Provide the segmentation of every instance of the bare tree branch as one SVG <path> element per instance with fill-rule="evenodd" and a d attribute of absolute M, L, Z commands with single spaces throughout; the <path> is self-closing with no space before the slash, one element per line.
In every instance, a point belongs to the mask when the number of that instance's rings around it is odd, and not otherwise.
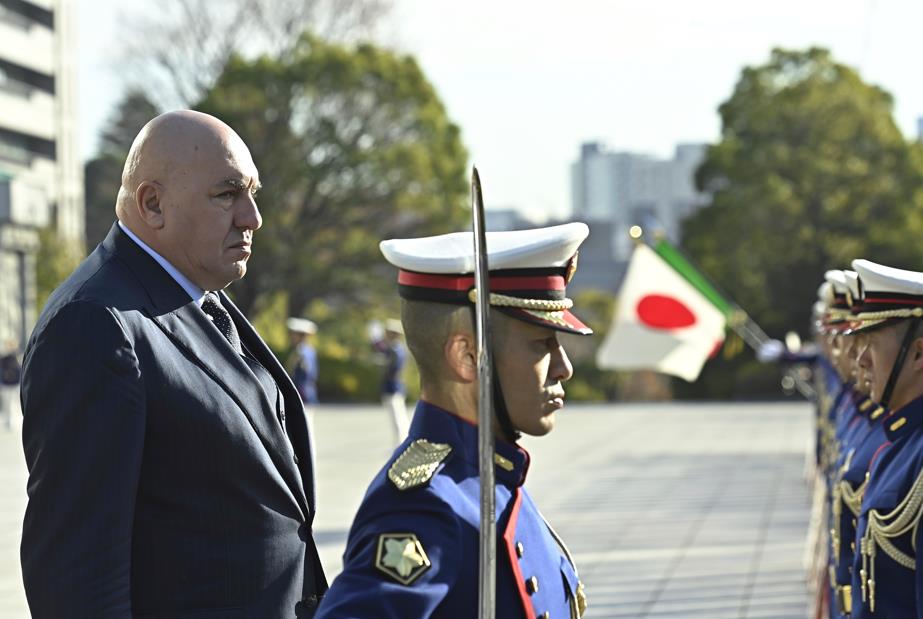
<path fill-rule="evenodd" d="M 125 81 L 127 87 L 141 90 L 162 107 L 167 109 L 194 105 L 214 83 L 233 54 L 249 58 L 264 54 L 279 59 L 288 56 L 298 44 L 302 34 L 309 31 L 325 40 L 347 42 L 373 38 L 391 8 L 391 0 L 221 0 L 160 0 L 153 9 L 137 5 L 117 16 L 121 32 L 118 61 L 113 67 Z"/>

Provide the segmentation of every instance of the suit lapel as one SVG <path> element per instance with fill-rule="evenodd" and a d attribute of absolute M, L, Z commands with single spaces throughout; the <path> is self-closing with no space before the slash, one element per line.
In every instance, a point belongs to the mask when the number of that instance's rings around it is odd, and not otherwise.
<path fill-rule="evenodd" d="M 197 305 L 169 274 L 115 225 L 104 243 L 104 247 L 111 251 L 134 272 L 142 286 L 147 290 L 151 303 L 147 310 L 149 315 L 172 341 L 233 399 L 257 434 L 306 517 L 313 516 L 313 497 L 309 507 L 301 475 L 293 459 L 292 449 L 282 428 L 273 414 L 265 415 L 262 411 L 275 411 L 275 402 L 269 402 L 259 382 L 245 362 L 232 348 Z M 246 326 L 248 340 L 258 337 L 235 306 L 230 313 L 241 330 L 241 319 Z M 222 293 L 222 302 L 233 306 Z M 278 377 L 270 370 L 278 382 Z"/>
<path fill-rule="evenodd" d="M 299 482 L 303 492 L 307 490 L 306 495 L 312 519 L 315 510 L 314 475 L 314 456 L 311 450 L 303 404 L 291 379 L 278 360 L 246 318 L 224 292 L 220 292 L 221 302 L 228 311 L 237 328 L 242 342 L 270 374 L 276 382 L 285 403 L 288 437 L 299 458 Z"/>

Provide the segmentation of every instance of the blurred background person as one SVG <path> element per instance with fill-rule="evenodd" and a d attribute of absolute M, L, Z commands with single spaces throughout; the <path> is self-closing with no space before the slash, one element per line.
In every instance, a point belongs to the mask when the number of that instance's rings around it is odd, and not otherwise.
<path fill-rule="evenodd" d="M 312 342 L 314 336 L 317 332 L 317 325 L 311 320 L 293 317 L 288 319 L 286 323 L 289 333 L 292 349 L 286 366 L 303 402 L 306 414 L 310 417 L 313 412 L 314 406 L 319 402 L 317 392 L 318 368 L 317 352 Z"/>
<path fill-rule="evenodd" d="M 370 323 L 369 332 L 374 350 L 381 355 L 381 362 L 384 367 L 381 385 L 381 400 L 392 421 L 394 445 L 401 443 L 407 434 L 409 423 L 405 400 L 405 389 L 401 375 L 406 362 L 407 352 L 402 340 L 403 336 L 403 328 L 400 320 L 391 318 L 385 321 L 383 326 L 377 322 Z"/>
<path fill-rule="evenodd" d="M 0 362 L 0 421 L 5 429 L 10 430 L 14 427 L 14 419 L 19 408 L 18 397 L 21 369 L 18 346 L 15 341 L 9 340 L 6 344 Z"/>

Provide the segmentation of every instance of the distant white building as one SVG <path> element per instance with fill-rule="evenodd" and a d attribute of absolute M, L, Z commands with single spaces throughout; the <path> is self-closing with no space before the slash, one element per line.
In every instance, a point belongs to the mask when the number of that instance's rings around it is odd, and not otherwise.
<path fill-rule="evenodd" d="M 582 144 L 579 160 L 571 165 L 573 218 L 590 222 L 591 227 L 596 222 L 608 224 L 604 229 L 612 233 L 613 260 L 627 260 L 633 246 L 626 231 L 633 225 L 646 223 L 652 216 L 660 223 L 671 238 L 679 239 L 681 220 L 708 201 L 708 196 L 697 191 L 694 182 L 695 171 L 703 160 L 707 148 L 707 144 L 681 144 L 677 146 L 673 159 L 665 160 L 638 153 L 606 151 L 597 141 Z"/>
<path fill-rule="evenodd" d="M 52 224 L 60 237 L 83 243 L 84 227 L 83 176 L 76 143 L 75 77 L 76 51 L 73 36 L 72 0 L 0 0 L 0 350 L 9 339 L 23 345 L 35 321 L 35 255 L 38 245 L 38 229 Z"/>

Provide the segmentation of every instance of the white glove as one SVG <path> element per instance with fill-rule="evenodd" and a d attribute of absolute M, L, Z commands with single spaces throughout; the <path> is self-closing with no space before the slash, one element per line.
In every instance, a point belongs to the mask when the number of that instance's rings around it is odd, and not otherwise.
<path fill-rule="evenodd" d="M 367 334 L 371 342 L 380 342 L 384 337 L 384 328 L 381 322 L 374 319 L 367 324 Z"/>
<path fill-rule="evenodd" d="M 756 356 L 759 361 L 763 363 L 777 362 L 786 350 L 785 346 L 781 341 L 772 339 L 762 343 L 756 353 Z"/>

